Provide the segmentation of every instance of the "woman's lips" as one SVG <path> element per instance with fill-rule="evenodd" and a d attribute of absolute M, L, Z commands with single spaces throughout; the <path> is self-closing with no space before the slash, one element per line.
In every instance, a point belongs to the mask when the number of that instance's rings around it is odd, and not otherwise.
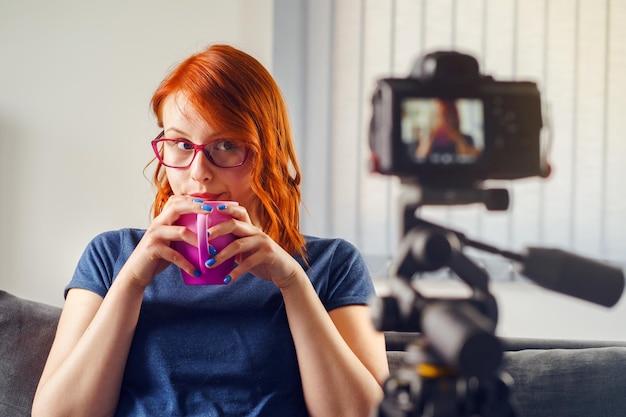
<path fill-rule="evenodd" d="M 209 201 L 212 201 L 219 200 L 219 194 L 201 193 L 194 193 L 188 195 L 191 196 L 191 197 Z"/>

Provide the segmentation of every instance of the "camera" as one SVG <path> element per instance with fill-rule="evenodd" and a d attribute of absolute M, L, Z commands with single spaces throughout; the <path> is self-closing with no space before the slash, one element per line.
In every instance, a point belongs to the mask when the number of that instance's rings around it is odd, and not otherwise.
<path fill-rule="evenodd" d="M 436 51 L 417 59 L 408 78 L 386 78 L 379 80 L 372 98 L 372 114 L 369 139 L 372 156 L 372 171 L 382 174 L 398 176 L 402 179 L 436 187 L 465 187 L 489 179 L 505 180 L 548 175 L 548 168 L 543 161 L 541 141 L 542 117 L 540 93 L 535 83 L 527 81 L 496 81 L 490 76 L 480 75 L 478 61 L 469 55 L 454 51 Z"/>

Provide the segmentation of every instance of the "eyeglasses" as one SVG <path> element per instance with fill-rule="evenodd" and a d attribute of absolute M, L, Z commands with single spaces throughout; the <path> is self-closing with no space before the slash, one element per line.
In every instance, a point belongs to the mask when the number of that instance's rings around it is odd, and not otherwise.
<path fill-rule="evenodd" d="M 203 145 L 197 145 L 185 139 L 171 139 L 163 138 L 164 132 L 161 132 L 151 143 L 154 152 L 158 160 L 166 167 L 184 169 L 190 167 L 197 153 L 202 151 L 209 161 L 214 165 L 221 168 L 232 168 L 240 166 L 246 161 L 249 151 L 249 149 L 243 142 L 230 139 L 219 139 Z"/>

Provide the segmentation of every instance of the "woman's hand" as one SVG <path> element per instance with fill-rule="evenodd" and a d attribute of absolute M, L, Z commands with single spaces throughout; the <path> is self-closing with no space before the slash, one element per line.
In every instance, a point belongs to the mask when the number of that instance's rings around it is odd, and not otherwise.
<path fill-rule="evenodd" d="M 215 262 L 212 268 L 235 255 L 237 265 L 224 282 L 231 282 L 237 279 L 246 272 L 250 272 L 260 278 L 272 282 L 281 289 L 288 287 L 294 280 L 298 271 L 302 271 L 300 264 L 271 238 L 258 227 L 252 224 L 250 217 L 246 209 L 241 206 L 221 206 L 216 209 L 230 215 L 232 219 L 213 226 L 207 230 L 209 243 L 216 238 L 231 233 L 238 238 L 214 256 Z"/>
<path fill-rule="evenodd" d="M 182 214 L 191 213 L 203 213 L 202 203 L 189 197 L 177 196 L 172 196 L 167 202 L 159 215 L 155 217 L 139 243 L 125 264 L 124 268 L 135 284 L 145 288 L 151 283 L 155 275 L 161 272 L 171 263 L 176 265 L 191 275 L 194 275 L 196 267 L 170 246 L 172 241 L 183 241 L 197 247 L 197 236 L 185 226 L 174 224 Z"/>

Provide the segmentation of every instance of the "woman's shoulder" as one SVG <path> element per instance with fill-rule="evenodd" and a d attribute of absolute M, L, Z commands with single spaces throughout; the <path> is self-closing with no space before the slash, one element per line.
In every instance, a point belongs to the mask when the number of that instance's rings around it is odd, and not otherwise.
<path fill-rule="evenodd" d="M 138 241 L 142 238 L 146 231 L 145 229 L 133 228 L 121 228 L 123 229 L 111 230 L 101 232 L 94 237 L 91 241 L 98 242 L 106 242 L 111 243 L 117 241 L 126 241 L 124 240 Z"/>
<path fill-rule="evenodd" d="M 366 303 L 374 292 L 372 281 L 365 260 L 355 245 L 343 238 L 323 238 L 311 236 L 305 236 L 307 248 L 307 257 L 309 265 L 307 269 L 307 273 L 325 307 L 329 310 L 347 305 Z"/>
<path fill-rule="evenodd" d="M 145 229 L 131 228 L 125 228 L 121 229 L 105 231 L 98 234 L 93 238 L 89 244 L 89 247 L 99 252 L 105 251 L 108 252 L 114 252 L 117 254 L 128 251 L 132 252 L 145 233 Z"/>
<path fill-rule="evenodd" d="M 347 240 L 342 238 L 325 238 L 305 235 L 306 247 L 306 252 L 308 260 L 312 263 L 319 262 L 329 262 L 334 264 L 347 262 L 351 263 L 355 262 L 359 263 L 363 263 L 362 257 L 356 246 Z"/>
<path fill-rule="evenodd" d="M 316 252 L 337 251 L 358 252 L 357 247 L 347 240 L 342 238 L 326 238 L 308 235 L 305 235 L 306 248 L 308 253 Z"/>
<path fill-rule="evenodd" d="M 96 293 L 101 296 L 105 296 L 115 277 L 130 255 L 145 232 L 144 230 L 127 228 L 102 232 L 93 237 L 85 249 L 77 264 L 73 277 L 65 290 L 65 294 L 72 288 L 84 288 Z"/>

